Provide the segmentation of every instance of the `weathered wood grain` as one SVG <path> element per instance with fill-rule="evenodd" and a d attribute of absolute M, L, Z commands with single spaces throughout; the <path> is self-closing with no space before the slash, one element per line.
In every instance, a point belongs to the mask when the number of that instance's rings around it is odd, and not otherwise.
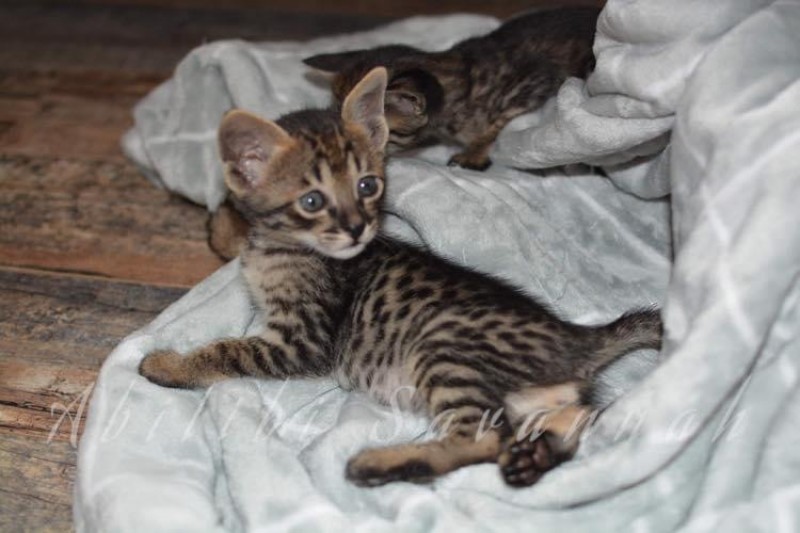
<path fill-rule="evenodd" d="M 167 285 L 191 286 L 223 264 L 207 247 L 205 225 L 206 211 L 151 185 L 128 163 L 79 161 L 52 158 L 0 157 L 0 265 L 18 266 L 78 272 Z"/>
<path fill-rule="evenodd" d="M 148 322 L 163 309 L 182 295 L 186 289 L 107 280 L 94 277 L 52 273 L 0 267 L 0 418 L 0 531 L 67 531 L 71 529 L 71 494 L 75 474 L 76 446 L 85 419 L 87 404 L 100 364 L 111 349 L 125 336 Z"/>
<path fill-rule="evenodd" d="M 218 2 L 205 6 L 194 6 L 192 10 L 154 4 L 146 6 L 121 3 L 113 6 L 96 2 L 86 5 L 76 2 L 44 2 L 29 0 L 24 2 L 4 2 L 3 9 L 6 15 L 0 23 L 0 38 L 10 43 L 33 42 L 84 44 L 133 47 L 140 46 L 179 48 L 196 46 L 205 42 L 229 38 L 238 38 L 252 40 L 304 40 L 318 36 L 363 30 L 388 20 L 387 16 L 380 13 L 380 2 L 374 2 L 372 10 L 296 10 L 293 2 L 274 1 L 251 7 L 241 6 L 231 9 L 227 2 Z"/>
<path fill-rule="evenodd" d="M 71 495 L 76 472 L 76 450 L 70 443 L 58 441 L 48 443 L 45 438 L 34 438 L 0 432 L 0 531 L 9 532 L 26 531 L 72 531 Z"/>
<path fill-rule="evenodd" d="M 23 361 L 27 364 L 57 365 L 73 369 L 96 370 L 109 352 L 123 338 L 155 317 L 158 313 L 185 293 L 186 289 L 107 280 L 86 276 L 46 273 L 22 269 L 0 268 L 0 339 L 0 362 Z M 0 376 L 0 387 L 5 383 L 6 375 Z"/>
<path fill-rule="evenodd" d="M 168 6 L 82 5 L 77 3 L 25 1 L 0 3 L 0 68 L 73 70 L 81 69 L 168 73 L 188 51 L 206 42 L 223 39 L 270 40 L 304 40 L 319 36 L 367 29 L 389 20 L 386 16 L 368 13 L 302 13 L 265 7 L 260 9 L 226 9 L 218 1 L 214 8 L 176 9 Z"/>
<path fill-rule="evenodd" d="M 40 72 L 28 70 L 19 71 L 0 68 L 0 152 L 6 156 L 15 155 L 58 157 L 91 161 L 102 160 L 125 161 L 120 148 L 120 136 L 133 124 L 131 110 L 137 101 L 164 79 L 165 75 L 151 74 L 113 73 L 98 71 L 68 72 Z"/>
<path fill-rule="evenodd" d="M 11 435 L 55 442 L 68 442 L 75 446 L 85 419 L 87 403 L 99 368 L 108 353 L 128 334 L 152 320 L 159 312 L 184 294 L 185 289 L 113 281 L 84 276 L 46 273 L 18 269 L 0 268 L 0 367 L 0 435 Z"/>
<path fill-rule="evenodd" d="M 539 6 L 566 5 L 604 5 L 604 0 L 499 0 L 489 2 L 482 0 L 390 0 L 386 1 L 354 0 L 327 2 L 320 0 L 235 0 L 222 3 L 217 0 L 87 0 L 67 2 L 63 0 L 5 0 L 0 6 L 0 68 L 32 69 L 103 69 L 154 72 L 168 72 L 192 48 L 209 41 L 234 38 L 258 41 L 273 40 L 306 40 L 316 37 L 369 29 L 398 18 L 427 14 L 431 15 L 458 12 L 480 13 L 505 18 Z"/>
<path fill-rule="evenodd" d="M 0 434 L 24 435 L 39 439 L 44 438 L 50 441 L 64 441 L 76 446 L 84 425 L 87 410 L 97 373 L 97 369 L 87 369 L 27 362 L 16 359 L 0 360 Z"/>
<path fill-rule="evenodd" d="M 50 405 L 48 410 L 42 410 L 28 406 L 22 407 L 11 405 L 0 404 L 0 428 L 4 436 L 8 434 L 37 439 L 42 438 L 48 442 L 67 442 L 76 447 L 85 425 L 86 410 L 91 396 L 89 392 L 85 397 L 81 396 L 66 404 L 57 401 Z"/>

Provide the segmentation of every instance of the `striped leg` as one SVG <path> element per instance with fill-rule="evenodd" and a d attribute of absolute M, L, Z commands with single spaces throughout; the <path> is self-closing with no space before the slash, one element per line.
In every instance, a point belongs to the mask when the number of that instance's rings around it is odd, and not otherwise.
<path fill-rule="evenodd" d="M 327 328 L 321 326 L 322 321 L 316 322 L 309 318 L 303 327 L 290 322 L 276 321 L 270 322 L 262 335 L 243 338 L 223 339 L 183 355 L 171 350 L 161 350 L 150 353 L 142 361 L 139 367 L 140 374 L 158 385 L 176 388 L 202 388 L 224 379 L 251 376 L 280 379 L 301 376 L 320 376 L 330 373 L 333 359 L 329 356 Z"/>
<path fill-rule="evenodd" d="M 470 437 L 459 431 L 449 434 L 442 439 L 418 444 L 407 444 L 382 448 L 366 449 L 354 456 L 348 463 L 346 469 L 346 477 L 355 484 L 369 487 L 382 485 L 393 481 L 428 482 L 439 476 L 465 466 L 479 463 L 495 461 L 504 438 L 501 430 L 491 429 L 482 434 L 473 433 Z"/>
<path fill-rule="evenodd" d="M 518 115 L 527 111 L 527 107 L 510 109 L 492 123 L 486 128 L 482 130 L 481 134 L 470 140 L 465 148 L 461 152 L 454 154 L 448 162 L 448 166 L 459 166 L 463 168 L 481 171 L 486 170 L 491 164 L 491 160 L 489 154 L 494 143 L 500 132 L 510 120 Z"/>
<path fill-rule="evenodd" d="M 417 393 L 426 400 L 429 413 L 433 415 L 442 433 L 441 439 L 419 444 L 409 444 L 364 450 L 350 460 L 346 469 L 346 477 L 357 485 L 366 486 L 376 486 L 395 481 L 427 482 L 436 477 L 468 465 L 495 461 L 510 433 L 510 427 L 502 413 L 501 404 L 495 400 L 485 380 L 476 375 L 468 368 L 450 368 L 450 373 L 428 373 L 417 388 Z"/>

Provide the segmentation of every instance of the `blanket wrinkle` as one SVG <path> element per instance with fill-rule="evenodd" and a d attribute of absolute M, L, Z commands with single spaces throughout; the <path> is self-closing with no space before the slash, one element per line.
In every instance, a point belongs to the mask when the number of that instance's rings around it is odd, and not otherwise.
<path fill-rule="evenodd" d="M 622 224 L 613 216 L 614 214 L 609 208 L 597 201 L 598 200 L 587 193 L 581 195 L 587 208 L 593 210 L 597 215 L 597 219 L 607 218 L 615 224 L 615 230 L 621 240 L 626 241 L 640 249 L 643 256 L 647 257 L 653 262 L 661 263 L 663 267 L 668 267 L 669 259 L 665 257 L 657 251 L 649 240 L 640 235 L 638 235 L 629 228 Z"/>

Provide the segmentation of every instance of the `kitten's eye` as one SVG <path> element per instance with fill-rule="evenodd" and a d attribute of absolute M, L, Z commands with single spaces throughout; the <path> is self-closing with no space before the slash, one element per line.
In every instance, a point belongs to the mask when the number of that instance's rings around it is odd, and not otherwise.
<path fill-rule="evenodd" d="M 299 202 L 304 210 L 308 212 L 316 212 L 323 208 L 325 204 L 325 198 L 320 191 L 312 191 L 300 197 Z"/>
<path fill-rule="evenodd" d="M 376 176 L 367 176 L 360 179 L 357 186 L 359 196 L 363 198 L 374 196 L 378 192 L 379 188 L 378 179 Z"/>

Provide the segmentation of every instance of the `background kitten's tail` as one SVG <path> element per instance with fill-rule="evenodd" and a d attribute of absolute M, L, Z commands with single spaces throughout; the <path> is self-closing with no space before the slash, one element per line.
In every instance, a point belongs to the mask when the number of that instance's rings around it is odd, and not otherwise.
<path fill-rule="evenodd" d="M 660 349 L 663 327 L 659 309 L 650 309 L 629 311 L 616 320 L 606 325 L 593 328 L 590 349 L 592 354 L 585 369 L 591 375 L 623 355 L 635 350 L 647 348 Z"/>

